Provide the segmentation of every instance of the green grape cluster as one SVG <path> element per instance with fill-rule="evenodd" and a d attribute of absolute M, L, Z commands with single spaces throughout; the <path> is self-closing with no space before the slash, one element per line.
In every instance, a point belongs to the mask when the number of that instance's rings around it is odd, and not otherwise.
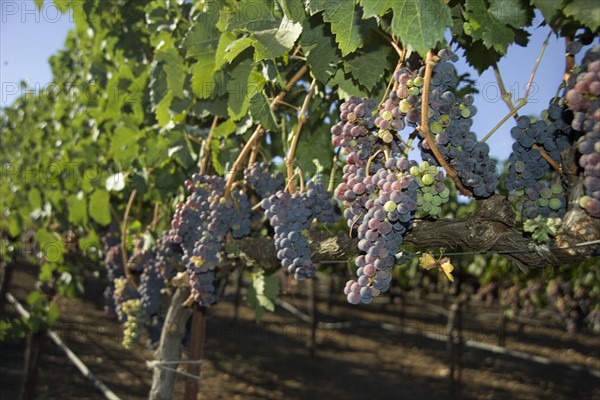
<path fill-rule="evenodd" d="M 441 210 L 441 206 L 449 200 L 450 192 L 444 181 L 444 173 L 438 167 L 431 165 L 426 161 L 422 161 L 419 165 L 413 165 L 410 169 L 411 176 L 414 176 L 419 186 L 417 194 L 417 213 L 418 217 L 439 217 Z"/>
<path fill-rule="evenodd" d="M 539 215 L 545 218 L 562 218 L 567 205 L 567 200 L 563 186 L 559 183 L 553 183 L 550 181 L 545 180 L 536 182 L 532 188 L 519 189 L 515 190 L 509 196 L 509 200 L 522 215 L 524 220 L 534 219 Z"/>

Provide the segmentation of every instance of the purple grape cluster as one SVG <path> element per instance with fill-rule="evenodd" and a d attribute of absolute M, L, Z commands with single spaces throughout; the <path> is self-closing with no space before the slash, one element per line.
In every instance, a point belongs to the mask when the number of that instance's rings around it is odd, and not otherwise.
<path fill-rule="evenodd" d="M 409 171 L 411 164 L 407 158 L 389 158 L 385 163 L 384 167 L 371 176 L 362 176 L 358 174 L 350 179 L 362 179 L 361 185 L 369 185 L 369 190 L 373 195 L 368 195 L 364 205 L 365 211 L 363 216 L 358 221 L 357 231 L 359 240 L 358 247 L 360 251 L 366 253 L 358 256 L 355 262 L 358 268 L 356 272 L 358 279 L 348 281 L 344 291 L 350 304 L 356 304 L 360 302 L 367 304 L 381 292 L 387 291 L 392 278 L 391 270 L 395 264 L 395 255 L 403 241 L 403 236 L 411 227 L 416 212 L 418 183 Z"/>
<path fill-rule="evenodd" d="M 312 263 L 308 239 L 301 231 L 309 228 L 311 223 L 314 219 L 322 223 L 335 223 L 339 218 L 339 214 L 335 206 L 331 201 L 331 193 L 327 192 L 321 182 L 310 181 L 307 185 L 307 192 L 291 194 L 281 190 L 262 201 L 261 206 L 265 210 L 265 214 L 274 230 L 274 241 L 277 257 L 283 268 L 287 269 L 299 281 L 313 277 L 317 267 Z"/>
<path fill-rule="evenodd" d="M 586 195 L 580 199 L 580 205 L 593 217 L 600 218 L 600 45 L 589 50 L 584 57 L 581 66 L 569 77 L 565 100 L 566 104 L 575 114 L 571 125 L 574 129 L 583 133 L 576 143 L 581 156 L 578 163 L 583 169 L 585 191 Z"/>
<path fill-rule="evenodd" d="M 225 181 L 222 177 L 194 174 L 191 180 L 185 182 L 190 193 L 183 205 L 179 205 L 172 220 L 172 227 L 168 237 L 170 241 L 181 244 L 183 252 L 182 261 L 187 268 L 192 286 L 192 294 L 197 302 L 202 305 L 207 305 L 216 302 L 215 288 L 214 284 L 215 278 L 214 270 L 219 262 L 218 257 L 226 234 L 230 231 L 234 238 L 239 238 L 250 234 L 250 226 L 251 204 L 246 194 L 240 191 L 232 193 L 230 197 L 224 197 L 224 191 Z"/>
<path fill-rule="evenodd" d="M 106 274 L 106 278 L 108 283 L 106 288 L 103 294 L 105 303 L 105 311 L 110 314 L 116 314 L 117 305 L 114 298 L 114 283 L 115 279 L 124 276 L 123 261 L 120 240 L 120 236 L 114 233 L 109 233 L 101 238 L 101 242 L 103 246 L 104 254 L 104 258 L 103 262 Z"/>
<path fill-rule="evenodd" d="M 428 122 L 430 131 L 441 154 L 457 174 L 463 184 L 472 190 L 476 197 L 488 197 L 494 193 L 499 181 L 496 171 L 496 164 L 489 157 L 489 147 L 484 143 L 478 142 L 475 134 L 470 131 L 473 122 L 472 118 L 477 111 L 473 104 L 473 95 L 467 95 L 460 99 L 455 96 L 454 89 L 458 82 L 457 72 L 453 64 L 459 58 L 447 49 L 443 49 L 438 52 L 439 61 L 433 69 L 429 95 Z M 421 120 L 421 107 L 425 68 L 421 66 L 416 70 L 405 68 L 395 71 L 394 76 L 398 88 L 391 92 L 389 97 L 375 122 L 379 129 L 377 136 L 391 138 L 386 131 L 398 131 L 407 126 L 418 127 Z M 421 140 L 419 144 L 423 159 L 432 165 L 439 166 L 428 144 L 419 132 Z"/>
<path fill-rule="evenodd" d="M 248 167 L 244 172 L 245 181 L 247 185 L 254 190 L 261 199 L 266 198 L 284 188 L 285 180 L 284 176 L 280 173 L 273 175 L 270 173 L 268 164 L 263 162 L 255 163 Z"/>

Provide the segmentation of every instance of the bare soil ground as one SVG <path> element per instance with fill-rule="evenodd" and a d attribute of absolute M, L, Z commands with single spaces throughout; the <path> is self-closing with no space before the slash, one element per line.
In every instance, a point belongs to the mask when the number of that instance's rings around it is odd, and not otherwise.
<path fill-rule="evenodd" d="M 521 333 L 515 324 L 508 323 L 506 347 L 550 358 L 558 363 L 546 365 L 486 351 L 464 348 L 461 355 L 461 384 L 453 389 L 450 378 L 449 357 L 445 343 L 420 336 L 368 327 L 317 331 L 318 346 L 312 358 L 306 348 L 308 325 L 278 306 L 275 313 L 267 313 L 259 326 L 254 322 L 254 311 L 242 306 L 236 321 L 231 296 L 210 310 L 199 400 L 239 400 L 369 399 L 600 399 L 600 379 L 584 371 L 574 371 L 563 364 L 569 363 L 600 370 L 600 338 L 586 333 L 570 336 L 548 322 L 536 327 L 526 325 Z M 55 329 L 68 345 L 88 366 L 96 376 L 123 399 L 147 399 L 152 373 L 144 362 L 153 359 L 153 351 L 142 347 L 127 351 L 121 345 L 121 328 L 118 322 L 103 312 L 102 297 L 103 286 L 96 280 L 90 279 L 86 281 L 86 294 L 82 299 L 60 300 L 62 315 Z M 346 305 L 342 297 L 336 298 L 330 310 L 324 300 L 327 282 L 323 278 L 318 312 L 321 320 L 332 321 L 370 320 L 404 325 L 416 330 L 445 334 L 446 319 L 417 304 L 406 300 L 403 310 L 404 317 L 400 321 L 398 304 L 379 303 L 357 308 Z M 48 339 L 41 363 L 37 392 L 40 399 L 103 399 L 102 395 L 78 371 L 54 344 Z M 24 341 L 7 341 L 0 344 L 0 399 L 17 399 L 22 378 Z M 465 311 L 464 338 L 492 344 L 496 342 L 498 326 L 494 321 L 484 323 L 474 317 L 491 311 L 473 304 Z M 20 270 L 15 272 L 11 291 L 21 302 L 34 282 L 33 271 Z M 283 298 L 301 309 L 306 309 L 306 298 L 301 287 L 290 287 Z M 184 379 L 178 379 L 174 399 L 182 398 Z M 2 318 L 15 314 L 9 304 Z M 441 300 L 440 306 L 448 308 Z"/>

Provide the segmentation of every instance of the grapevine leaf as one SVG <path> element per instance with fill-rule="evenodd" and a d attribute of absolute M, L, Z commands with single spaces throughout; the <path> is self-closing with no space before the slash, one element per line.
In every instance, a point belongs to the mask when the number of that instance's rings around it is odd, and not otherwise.
<path fill-rule="evenodd" d="M 220 38 L 218 45 L 215 56 L 215 62 L 214 67 L 215 71 L 221 69 L 225 65 L 228 60 L 226 58 L 227 54 L 226 53 L 230 45 L 235 41 L 237 37 L 234 33 L 230 32 L 223 32 Z"/>
<path fill-rule="evenodd" d="M 597 0 L 574 0 L 564 7 L 564 14 L 573 18 L 589 28 L 593 31 L 597 31 L 600 26 L 600 9 Z"/>
<path fill-rule="evenodd" d="M 345 71 L 350 73 L 354 78 L 370 91 L 382 78 L 388 65 L 387 59 L 391 53 L 391 47 L 384 45 L 380 42 L 376 42 L 355 52 L 344 60 L 344 67 Z"/>
<path fill-rule="evenodd" d="M 302 23 L 304 20 L 306 15 L 305 12 L 305 8 L 302 0 L 282 0 L 282 6 L 285 16 L 289 19 L 293 21 Z"/>
<path fill-rule="evenodd" d="M 279 280 L 277 276 L 271 275 L 265 276 L 264 271 L 261 271 L 252 275 L 252 284 L 248 291 L 246 298 L 246 302 L 250 307 L 255 308 L 256 314 L 256 321 L 259 322 L 264 314 L 264 309 L 274 312 L 274 301 L 279 291 Z"/>
<path fill-rule="evenodd" d="M 311 16 L 322 11 L 323 11 L 323 20 L 331 24 L 331 31 L 336 35 L 336 41 L 343 56 L 353 52 L 362 45 L 367 37 L 369 28 L 373 25 L 373 21 L 365 22 L 361 20 L 361 11 L 354 0 L 309 0 L 308 5 Z"/>
<path fill-rule="evenodd" d="M 315 169 L 315 164 L 314 160 L 318 160 L 318 163 L 324 168 L 329 170 L 332 166 L 332 159 L 333 147 L 330 138 L 330 125 L 319 124 L 312 129 L 303 129 L 300 135 L 298 146 L 296 150 L 296 162 L 302 171 L 312 176 Z"/>
<path fill-rule="evenodd" d="M 164 127 L 171 121 L 171 117 L 170 106 L 172 102 L 173 98 L 173 93 L 169 91 L 157 105 L 156 108 L 156 118 L 160 126 Z"/>
<path fill-rule="evenodd" d="M 273 5 L 270 1 L 258 0 L 243 0 L 237 4 L 234 12 L 227 14 L 228 19 L 226 25 L 226 30 L 230 31 L 253 32 L 267 30 L 277 28 L 279 21 L 272 13 Z"/>
<path fill-rule="evenodd" d="M 115 160 L 124 164 L 131 164 L 129 163 L 139 155 L 139 147 L 137 143 L 138 132 L 127 126 L 122 125 L 116 128 L 110 144 L 110 152 L 113 156 Z"/>
<path fill-rule="evenodd" d="M 83 196 L 83 192 L 79 192 L 78 194 L 73 194 L 68 196 L 67 200 L 69 215 L 68 220 L 72 223 L 76 225 L 86 226 L 88 221 L 87 206 L 85 197 Z"/>
<path fill-rule="evenodd" d="M 198 60 L 209 58 L 214 59 L 214 55 L 218 46 L 219 41 L 221 34 L 216 27 L 219 17 L 219 13 L 214 10 L 211 10 L 198 15 L 191 26 L 184 39 L 182 46 L 187 52 L 187 57 L 192 57 Z"/>
<path fill-rule="evenodd" d="M 28 196 L 29 203 L 31 207 L 33 210 L 42 208 L 43 202 L 41 194 L 41 193 L 38 189 L 34 187 L 29 191 Z"/>
<path fill-rule="evenodd" d="M 250 98 L 256 93 L 261 91 L 265 83 L 265 79 L 261 74 L 254 70 L 254 65 L 251 60 L 247 59 L 241 62 L 230 71 L 231 77 L 227 84 L 227 92 L 229 96 L 228 107 L 228 114 L 236 121 L 242 118 L 247 113 L 250 102 Z"/>
<path fill-rule="evenodd" d="M 530 19 L 529 13 L 520 0 L 500 0 L 491 2 L 489 8 L 486 3 L 478 0 L 467 0 L 463 12 L 464 20 L 464 32 L 475 40 L 481 40 L 486 47 L 493 48 L 502 54 L 506 53 L 508 46 L 515 41 L 515 34 L 512 28 L 519 28 L 525 26 Z"/>
<path fill-rule="evenodd" d="M 546 23 L 550 23 L 556 16 L 558 11 L 562 9 L 563 4 L 564 0 L 532 0 L 531 3 L 541 12 L 545 19 Z"/>
<path fill-rule="evenodd" d="M 385 15 L 389 9 L 393 10 L 393 17 L 391 25 L 392 33 L 399 37 L 405 46 L 413 49 L 423 56 L 439 42 L 444 42 L 444 32 L 451 24 L 451 16 L 449 7 L 440 0 L 429 0 L 425 1 L 413 0 L 360 0 L 364 10 L 364 18 Z"/>
<path fill-rule="evenodd" d="M 231 119 L 227 119 L 227 120 L 221 123 L 217 126 L 214 129 L 212 137 L 216 139 L 224 137 L 227 137 L 235 131 L 236 127 L 236 126 L 235 122 Z"/>
<path fill-rule="evenodd" d="M 260 92 L 254 94 L 251 99 L 250 104 L 250 113 L 253 119 L 261 123 L 263 127 L 267 130 L 275 130 L 277 126 L 276 118 L 271 109 L 268 99 L 264 93 Z"/>
<path fill-rule="evenodd" d="M 161 49 L 157 52 L 156 57 L 157 61 L 165 63 L 164 71 L 166 72 L 168 88 L 173 92 L 173 94 L 179 98 L 183 98 L 183 90 L 186 74 L 183 61 L 178 52 L 173 46 L 166 49 Z"/>
<path fill-rule="evenodd" d="M 335 75 L 330 81 L 329 84 L 333 87 L 338 86 L 338 93 L 341 98 L 347 98 L 351 95 L 355 95 L 361 97 L 369 97 L 369 93 L 362 88 L 354 82 L 348 74 L 344 73 L 343 69 L 339 69 Z"/>
<path fill-rule="evenodd" d="M 192 66 L 192 91 L 199 99 L 207 99 L 213 97 L 216 89 L 216 84 L 214 76 L 215 62 L 213 58 L 206 58 L 198 61 Z"/>
<path fill-rule="evenodd" d="M 323 83 L 327 83 L 337 70 L 337 66 L 340 60 L 339 51 L 333 38 L 329 33 L 327 27 L 324 23 L 315 24 L 313 19 L 306 19 L 301 37 L 301 45 L 303 50 L 307 56 L 307 62 L 312 72 L 319 81 Z"/>
<path fill-rule="evenodd" d="M 237 56 L 247 49 L 253 45 L 254 41 L 249 37 L 243 37 L 232 42 L 225 48 L 224 55 L 224 59 L 230 62 L 234 60 Z"/>
<path fill-rule="evenodd" d="M 254 32 L 252 36 L 254 40 L 253 44 L 256 50 L 254 56 L 255 61 L 279 57 L 292 48 L 302 31 L 302 26 L 300 23 L 294 22 L 284 17 L 281 21 L 280 25 L 277 29 L 273 29 L 259 32 Z"/>
<path fill-rule="evenodd" d="M 44 3 L 44 0 L 34 0 L 34 2 L 38 11 L 41 11 Z"/>
<path fill-rule="evenodd" d="M 88 213 L 96 222 L 103 226 L 107 225 L 111 222 L 110 207 L 110 196 L 108 192 L 102 189 L 97 189 L 90 197 Z"/>
<path fill-rule="evenodd" d="M 168 157 L 176 161 L 185 168 L 190 167 L 194 162 L 196 155 L 184 131 L 179 129 L 175 129 L 170 132 L 168 137 L 169 141 L 169 145 L 167 152 Z"/>

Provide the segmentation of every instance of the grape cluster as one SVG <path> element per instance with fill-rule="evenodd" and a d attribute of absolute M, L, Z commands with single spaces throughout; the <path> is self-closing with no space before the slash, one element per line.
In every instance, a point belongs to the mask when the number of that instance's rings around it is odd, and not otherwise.
<path fill-rule="evenodd" d="M 576 333 L 584 325 L 586 317 L 590 312 L 593 302 L 582 285 L 579 289 L 574 290 L 570 284 L 560 277 L 549 281 L 546 287 L 546 295 L 548 299 L 558 313 L 569 333 Z"/>
<path fill-rule="evenodd" d="M 123 261 L 120 243 L 120 238 L 118 235 L 110 233 L 102 237 L 101 241 L 103 245 L 104 253 L 104 259 L 103 263 L 105 268 L 108 284 L 103 294 L 105 302 L 105 309 L 107 313 L 114 314 L 118 313 L 116 309 L 117 305 L 114 298 L 114 279 L 124 276 Z"/>
<path fill-rule="evenodd" d="M 438 167 L 430 165 L 427 161 L 422 161 L 418 166 L 414 165 L 410 167 L 410 172 L 415 178 L 419 187 L 417 195 L 417 205 L 418 211 L 417 216 L 423 216 L 438 217 L 441 211 L 441 206 L 449 201 L 450 190 L 444 182 L 444 174 Z"/>
<path fill-rule="evenodd" d="M 128 281 L 126 277 L 122 276 L 123 277 L 118 277 L 113 280 L 114 288 L 113 296 L 113 300 L 115 305 L 115 312 L 120 323 L 121 322 L 125 322 L 127 319 L 127 310 L 126 305 L 128 301 L 139 300 L 139 296 L 137 292 L 133 287 Z"/>
<path fill-rule="evenodd" d="M 403 241 L 403 236 L 411 227 L 416 212 L 418 183 L 414 176 L 410 174 L 409 169 L 411 164 L 407 158 L 388 158 L 384 166 L 371 176 L 363 176 L 358 174 L 350 179 L 362 180 L 359 184 L 368 185 L 373 195 L 368 197 L 364 205 L 365 211 L 358 226 L 357 231 L 359 240 L 358 247 L 360 251 L 366 253 L 358 256 L 355 262 L 358 268 L 356 272 L 358 277 L 357 281 L 352 280 L 347 282 L 345 292 L 349 303 L 354 304 L 361 302 L 367 304 L 382 291 L 387 291 L 392 278 L 391 270 L 395 264 L 395 255 Z"/>
<path fill-rule="evenodd" d="M 254 190 L 261 199 L 266 198 L 284 188 L 285 180 L 283 174 L 279 173 L 273 176 L 269 171 L 269 167 L 267 163 L 261 162 L 259 163 L 255 163 L 248 167 L 244 172 L 245 181 L 248 186 Z"/>
<path fill-rule="evenodd" d="M 310 249 L 307 238 L 301 231 L 309 228 L 311 223 L 315 219 L 322 223 L 334 223 L 339 219 L 339 215 L 334 205 L 331 201 L 331 194 L 327 192 L 321 182 L 310 181 L 307 185 L 307 192 L 291 194 L 281 190 L 262 201 L 261 206 L 265 210 L 265 214 L 274 230 L 274 241 L 277 257 L 283 267 L 293 274 L 295 278 L 300 281 L 314 276 L 316 268 L 311 259 Z"/>
<path fill-rule="evenodd" d="M 511 131 L 511 135 L 515 141 L 512 147 L 513 151 L 509 157 L 509 164 L 505 182 L 505 186 L 509 191 L 509 199 L 522 214 L 524 219 L 533 219 L 540 215 L 545 218 L 557 217 L 562 218 L 566 212 L 567 204 L 565 189 L 559 179 L 553 179 L 551 167 L 544 155 L 559 164 L 561 163 L 561 153 L 571 146 L 571 138 L 572 129 L 563 118 L 564 110 L 560 102 L 552 101 L 547 109 L 542 114 L 543 118 L 534 122 L 528 117 L 520 115 Z"/>
<path fill-rule="evenodd" d="M 574 117 L 572 123 L 574 129 L 583 133 L 576 144 L 581 155 L 579 163 L 583 170 L 585 191 L 586 195 L 580 199 L 580 205 L 593 217 L 600 218 L 600 45 L 589 50 L 584 57 L 581 67 L 577 68 L 570 77 L 568 81 L 567 91 L 565 95 L 565 101 L 570 110 L 574 111 Z"/>
<path fill-rule="evenodd" d="M 230 197 L 224 197 L 224 191 L 225 181 L 222 177 L 194 174 L 191 180 L 186 181 L 186 187 L 190 193 L 185 202 L 179 205 L 172 220 L 172 227 L 168 237 L 169 241 L 180 244 L 183 250 L 182 260 L 188 271 L 192 285 L 192 295 L 199 304 L 204 305 L 212 304 L 216 301 L 215 290 L 215 277 L 214 270 L 218 263 L 218 255 L 220 251 L 226 234 L 230 231 L 234 238 L 239 238 L 250 234 L 250 224 L 251 204 L 246 194 L 240 191 L 232 193 Z"/>
<path fill-rule="evenodd" d="M 164 287 L 164 280 L 159 275 L 155 249 L 150 251 L 144 252 L 149 256 L 142 257 L 146 262 L 143 266 L 143 270 L 140 276 L 138 291 L 141 301 L 141 308 L 150 316 L 157 314 L 161 303 L 161 291 Z"/>
<path fill-rule="evenodd" d="M 473 95 L 467 95 L 460 99 L 456 97 L 454 90 L 459 80 L 453 62 L 457 60 L 457 56 L 446 49 L 442 49 L 438 54 L 439 61 L 435 66 L 432 73 L 427 114 L 430 131 L 441 154 L 457 174 L 462 183 L 473 191 L 474 195 L 480 197 L 487 197 L 494 193 L 499 181 L 495 163 L 489 157 L 489 147 L 484 143 L 478 142 L 475 134 L 469 130 L 473 123 L 472 118 L 477 111 L 473 104 Z M 378 137 L 388 136 L 386 131 L 398 131 L 407 126 L 418 127 L 421 120 L 421 102 L 425 69 L 422 65 L 417 71 L 406 68 L 395 71 L 394 76 L 398 88 L 391 93 L 375 122 L 379 128 Z M 419 131 L 422 159 L 435 166 L 439 165 L 423 136 Z"/>
<path fill-rule="evenodd" d="M 168 232 L 164 232 L 157 241 L 155 249 L 156 265 L 157 274 L 161 279 L 168 280 L 172 279 L 177 273 L 180 265 L 182 265 L 182 260 L 181 247 L 178 245 L 168 240 Z"/>

